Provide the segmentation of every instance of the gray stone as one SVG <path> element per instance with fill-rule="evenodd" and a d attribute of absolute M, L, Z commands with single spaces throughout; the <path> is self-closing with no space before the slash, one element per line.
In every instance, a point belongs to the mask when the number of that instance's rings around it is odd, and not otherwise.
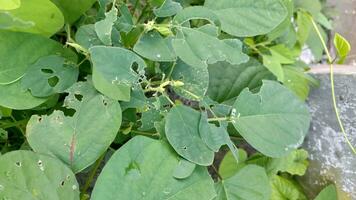
<path fill-rule="evenodd" d="M 306 175 L 300 179 L 303 185 L 311 199 L 325 186 L 330 183 L 335 183 L 339 190 L 340 200 L 344 200 L 349 199 L 356 200 L 356 156 L 347 144 L 341 132 L 337 122 L 332 104 L 331 91 L 331 86 L 329 76 L 329 70 L 328 66 L 319 66 L 312 68 L 312 73 L 320 82 L 320 87 L 312 91 L 308 102 L 313 119 L 310 132 L 302 146 L 309 151 L 310 157 L 310 166 Z M 356 146 L 356 67 L 335 66 L 335 86 L 338 105 L 341 114 L 341 118 L 345 126 L 346 132 L 353 145 Z"/>

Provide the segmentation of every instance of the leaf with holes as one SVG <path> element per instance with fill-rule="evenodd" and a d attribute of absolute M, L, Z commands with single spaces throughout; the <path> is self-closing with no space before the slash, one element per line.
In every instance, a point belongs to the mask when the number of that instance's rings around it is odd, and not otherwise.
<path fill-rule="evenodd" d="M 243 90 L 232 107 L 238 112 L 236 120 L 233 123 L 234 126 L 249 144 L 262 153 L 271 157 L 281 157 L 298 148 L 304 140 L 304 138 L 308 132 L 311 119 L 307 106 L 290 91 L 286 88 L 278 83 L 270 81 L 264 81 L 259 93 L 254 94 L 247 89 Z"/>
<path fill-rule="evenodd" d="M 69 168 L 60 161 L 55 158 L 41 154 L 39 154 L 29 151 L 20 150 L 7 153 L 4 155 L 0 156 L 0 199 L 31 199 L 46 200 L 50 199 L 65 200 L 79 200 L 79 187 L 74 174 Z"/>
<path fill-rule="evenodd" d="M 113 6 L 111 10 L 109 12 L 105 13 L 105 19 L 102 20 L 95 23 L 94 28 L 95 26 L 95 31 L 98 37 L 103 43 L 104 44 L 110 46 L 112 45 L 112 41 L 111 37 L 112 37 L 113 26 L 117 19 L 118 10 L 117 10 L 115 6 Z"/>
<path fill-rule="evenodd" d="M 39 116 L 33 115 L 29 121 L 27 127 L 27 138 L 30 145 L 35 151 L 48 154 L 55 156 L 72 168 L 74 172 L 78 172 L 89 166 L 105 152 L 114 139 L 120 127 L 122 118 L 120 104 L 98 93 L 89 81 L 77 83 L 67 90 L 69 94 L 66 98 L 64 104 L 65 108 L 70 109 L 74 109 L 75 112 L 73 116 L 65 116 L 63 112 L 58 110 L 49 115 Z"/>
<path fill-rule="evenodd" d="M 168 199 L 172 200 L 191 199 L 211 199 L 216 195 L 213 186 L 213 181 L 205 168 L 197 166 L 189 177 L 184 179 L 177 179 L 172 177 L 179 162 L 178 156 L 172 152 L 169 146 L 163 141 L 159 141 L 141 136 L 136 136 L 119 149 L 111 158 L 104 168 L 97 181 L 92 194 L 92 200 L 113 199 L 120 197 L 124 199 L 134 199 L 161 200 Z"/>
<path fill-rule="evenodd" d="M 220 40 L 214 36 L 203 31 L 202 30 L 183 27 L 180 27 L 178 31 L 176 38 L 172 40 L 173 47 L 178 57 L 186 63 L 191 66 L 203 66 L 208 67 L 208 64 L 213 64 L 219 61 L 226 61 L 232 64 L 239 64 L 244 63 L 248 61 L 248 56 L 242 52 L 242 44 L 240 40 L 236 39 L 232 39 Z M 204 40 L 204 43 L 199 42 Z"/>
<path fill-rule="evenodd" d="M 74 64 L 62 57 L 53 55 L 41 58 L 34 64 L 29 67 L 25 75 L 21 80 L 22 86 L 25 89 L 29 89 L 32 95 L 36 97 L 47 97 L 54 94 L 62 92 L 67 89 L 74 84 L 77 80 L 79 72 L 78 68 Z"/>
<path fill-rule="evenodd" d="M 189 161 L 203 166 L 208 166 L 212 164 L 214 157 L 214 151 L 209 148 L 200 137 L 199 132 L 200 113 L 196 111 L 191 108 L 184 106 L 180 105 L 172 108 L 168 114 L 166 118 L 166 123 L 165 128 L 166 136 L 169 142 L 178 154 Z"/>
<path fill-rule="evenodd" d="M 42 36 L 26 33 L 15 32 L 7 31 L 0 31 L 0 58 L 7 58 L 5 59 L 0 59 L 0 84 L 8 84 L 20 79 L 25 73 L 27 69 L 31 64 L 35 62 L 40 58 L 44 56 L 53 55 L 61 55 L 66 58 L 76 63 L 76 55 L 70 50 L 65 48 L 59 43 L 49 39 Z"/>
<path fill-rule="evenodd" d="M 220 18 L 222 30 L 232 35 L 240 37 L 248 37 L 265 34 L 270 32 L 280 24 L 281 24 L 286 17 L 287 17 L 288 11 L 280 0 L 261 0 L 257 1 L 245 0 L 206 0 L 204 6 L 214 11 L 214 13 Z"/>
<path fill-rule="evenodd" d="M 119 100 L 123 100 L 128 101 L 130 97 L 128 91 L 131 86 L 137 84 L 144 74 L 144 69 L 146 66 L 145 62 L 139 56 L 132 52 L 123 48 L 115 47 L 97 46 L 90 48 L 91 57 L 93 64 L 93 79 L 94 85 L 99 91 L 108 96 L 114 99 Z M 137 66 L 136 70 L 132 69 Z M 126 91 L 124 93 L 122 88 Z"/>

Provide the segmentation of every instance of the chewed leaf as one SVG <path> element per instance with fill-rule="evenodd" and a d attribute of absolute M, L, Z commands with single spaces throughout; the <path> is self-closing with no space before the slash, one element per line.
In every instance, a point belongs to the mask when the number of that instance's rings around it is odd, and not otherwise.
<path fill-rule="evenodd" d="M 180 105 L 172 108 L 168 114 L 166 118 L 166 123 L 165 128 L 166 136 L 169 142 L 177 153 L 187 160 L 202 166 L 208 166 L 212 164 L 214 157 L 214 151 L 209 148 L 200 137 L 199 133 L 199 129 L 200 113 L 196 111 L 191 108 L 184 106 Z"/>
<path fill-rule="evenodd" d="M 31 95 L 30 91 L 26 90 L 21 87 L 21 81 L 18 81 L 13 83 L 5 85 L 0 85 L 0 106 L 2 106 L 8 108 L 19 110 L 25 110 L 34 108 L 44 103 L 49 99 L 47 98 L 41 98 L 35 97 Z"/>
<path fill-rule="evenodd" d="M 51 114 L 47 116 L 32 116 L 28 123 L 26 135 L 30 146 L 37 152 L 53 155 L 60 159 L 72 168 L 74 172 L 78 172 L 84 169 L 94 162 L 99 157 L 104 153 L 114 139 L 121 124 L 122 116 L 120 105 L 117 101 L 112 100 L 98 93 L 90 82 L 78 82 L 66 91 L 69 93 L 64 102 L 64 106 L 69 109 L 75 109 L 74 116 L 65 116 L 62 111 L 55 111 Z"/>
<path fill-rule="evenodd" d="M 20 6 L 14 9 L 9 10 L 5 11 L 10 14 L 15 20 L 33 24 L 29 28 L 28 26 L 20 27 L 8 27 L 7 30 L 40 34 L 48 37 L 51 36 L 59 30 L 64 24 L 64 18 L 61 12 L 57 6 L 50 1 L 36 0 L 22 0 Z"/>
<path fill-rule="evenodd" d="M 105 166 L 97 181 L 92 194 L 91 200 L 112 200 L 117 198 L 135 200 L 139 199 L 154 200 L 162 200 L 205 199 L 203 200 L 212 199 L 216 196 L 212 180 L 205 167 L 196 166 L 189 177 L 182 179 L 178 179 L 173 177 L 174 172 L 179 162 L 178 156 L 172 151 L 167 143 L 163 141 L 154 140 L 143 136 L 136 136 L 115 152 L 109 161 Z"/>
<path fill-rule="evenodd" d="M 32 95 L 36 97 L 47 97 L 56 93 L 60 93 L 66 90 L 76 82 L 78 77 L 79 71 L 75 64 L 68 61 L 64 58 L 60 56 L 53 55 L 41 58 L 35 63 L 28 68 L 26 74 L 21 80 L 22 88 L 30 90 Z"/>
<path fill-rule="evenodd" d="M 257 1 L 245 0 L 206 0 L 204 6 L 212 10 L 217 15 L 221 22 L 222 26 L 222 30 L 232 35 L 240 37 L 247 37 L 265 34 L 268 33 L 278 26 L 287 16 L 288 11 L 280 0 L 261 0 Z"/>
<path fill-rule="evenodd" d="M 53 55 L 60 55 L 76 63 L 76 56 L 73 52 L 68 49 L 64 48 L 61 44 L 52 40 L 39 35 L 34 34 L 17 32 L 5 31 L 0 30 L 0 57 L 5 59 L 0 59 L 0 84 L 7 84 L 12 83 L 21 78 L 25 73 L 27 69 L 31 64 L 35 62 L 40 58 L 44 56 Z"/>
<path fill-rule="evenodd" d="M 188 7 L 184 9 L 177 13 L 173 20 L 173 23 L 178 24 L 182 24 L 190 20 L 199 19 L 203 19 L 208 21 L 216 26 L 220 26 L 220 21 L 217 15 L 213 12 L 210 10 L 204 7 L 200 6 L 195 6 L 191 7 Z"/>
<path fill-rule="evenodd" d="M 50 199 L 65 200 L 79 200 L 79 187 L 74 174 L 69 168 L 60 161 L 55 158 L 30 151 L 24 151 L 20 150 L 7 153 L 4 155 L 0 156 L 0 199 L 31 199 L 46 200 Z"/>
<path fill-rule="evenodd" d="M 95 25 L 91 24 L 87 24 L 89 25 L 84 25 L 79 27 L 76 33 L 75 38 L 76 42 L 83 47 L 87 49 L 88 49 L 94 46 L 103 45 L 103 44 L 100 39 L 96 33 L 95 29 Z"/>
<path fill-rule="evenodd" d="M 94 85 L 100 92 L 117 100 L 124 100 L 128 101 L 130 96 L 126 96 L 122 97 L 119 93 L 123 91 L 117 88 L 129 88 L 133 85 L 139 82 L 139 81 L 144 75 L 144 69 L 146 66 L 144 60 L 134 53 L 128 50 L 118 47 L 114 47 L 97 46 L 90 48 L 91 59 L 93 63 L 93 77 Z M 111 94 L 113 90 L 116 95 Z M 133 69 L 136 65 L 137 69 Z M 105 87 L 103 86 L 105 83 Z"/>
<path fill-rule="evenodd" d="M 234 126 L 248 143 L 265 155 L 272 157 L 281 157 L 298 148 L 302 143 L 308 131 L 311 118 L 307 106 L 289 90 L 278 83 L 270 81 L 264 81 L 259 93 L 254 94 L 247 89 L 240 94 L 233 106 L 238 113 L 236 119 L 233 123 Z"/>
<path fill-rule="evenodd" d="M 196 29 L 182 27 L 179 29 L 179 33 L 173 41 L 173 46 L 176 53 L 184 62 L 191 66 L 203 66 L 208 67 L 208 64 L 213 64 L 219 61 L 226 61 L 232 64 L 240 64 L 248 61 L 249 57 L 242 52 L 242 43 L 237 39 L 220 40 L 216 37 L 203 31 Z M 204 43 L 200 42 L 204 40 Z"/>
<path fill-rule="evenodd" d="M 153 61 L 166 62 L 174 61 L 176 60 L 176 56 L 171 43 L 172 39 L 172 37 L 163 38 L 158 32 L 154 31 L 151 32 L 143 34 L 135 45 L 133 50 L 140 55 L 144 57 Z"/>
<path fill-rule="evenodd" d="M 118 11 L 114 5 L 111 10 L 109 12 L 105 13 L 106 18 L 102 20 L 95 23 L 95 30 L 99 39 L 106 45 L 110 46 L 112 43 L 111 36 L 113 28 L 114 23 L 116 22 L 117 18 Z"/>

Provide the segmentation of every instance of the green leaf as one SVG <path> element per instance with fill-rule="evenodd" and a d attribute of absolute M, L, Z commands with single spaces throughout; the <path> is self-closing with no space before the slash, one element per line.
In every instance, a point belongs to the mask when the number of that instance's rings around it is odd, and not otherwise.
<path fill-rule="evenodd" d="M 215 13 L 208 9 L 202 6 L 191 6 L 193 7 L 188 7 L 184 9 L 177 13 L 173 20 L 173 23 L 181 25 L 190 20 L 199 19 L 203 19 L 208 21 L 216 26 L 220 27 L 220 21 L 218 17 Z"/>
<path fill-rule="evenodd" d="M 300 9 L 308 11 L 311 14 L 315 17 L 317 17 L 320 12 L 321 12 L 322 8 L 321 1 L 317 0 L 294 0 L 294 4 L 296 9 Z"/>
<path fill-rule="evenodd" d="M 182 179 L 177 179 L 173 177 L 174 172 L 179 162 L 178 156 L 173 153 L 165 142 L 155 140 L 141 136 L 136 136 L 117 151 L 111 158 L 104 168 L 97 181 L 92 194 L 92 200 L 113 200 L 119 197 L 123 199 L 133 199 L 160 200 L 168 199 L 172 200 L 191 199 L 211 199 L 216 195 L 213 186 L 213 181 L 207 172 L 206 168 L 197 166 L 192 174 L 188 178 Z"/>
<path fill-rule="evenodd" d="M 51 0 L 52 2 L 58 6 L 61 10 L 64 16 L 65 20 L 71 24 L 75 22 L 85 11 L 89 10 L 96 1 L 97 0 Z"/>
<path fill-rule="evenodd" d="M 339 57 L 339 59 L 338 64 L 342 64 L 344 63 L 346 58 L 350 52 L 351 50 L 351 46 L 349 42 L 344 37 L 337 33 L 336 33 L 334 37 L 334 45 L 336 49 L 337 53 Z"/>
<path fill-rule="evenodd" d="M 283 82 L 285 78 L 284 77 L 284 72 L 281 64 L 279 58 L 272 55 L 262 55 L 263 59 L 263 64 L 270 72 L 276 76 L 278 81 Z"/>
<path fill-rule="evenodd" d="M 316 200 L 336 200 L 338 199 L 337 192 L 335 185 L 330 185 L 328 186 L 322 190 L 319 194 L 315 199 Z"/>
<path fill-rule="evenodd" d="M 103 44 L 96 33 L 94 24 L 90 24 L 86 25 L 80 26 L 76 33 L 75 38 L 76 42 L 83 47 L 87 49 L 92 48 L 90 47 L 96 46 L 103 45 Z"/>
<path fill-rule="evenodd" d="M 165 0 L 163 4 L 158 8 L 153 10 L 154 14 L 158 17 L 167 17 L 172 16 L 176 14 L 181 10 L 182 10 L 182 6 L 180 5 L 181 4 L 172 0 Z"/>
<path fill-rule="evenodd" d="M 89 82 L 78 82 L 67 90 L 69 94 L 66 98 L 64 104 L 67 109 L 75 109 L 74 116 L 65 116 L 63 112 L 58 110 L 47 116 L 41 116 L 33 115 L 28 122 L 26 135 L 30 146 L 37 152 L 49 154 L 55 156 L 71 167 L 74 172 L 79 172 L 92 164 L 103 154 L 115 138 L 120 126 L 122 118 L 120 106 L 118 102 L 110 99 L 98 93 Z"/>
<path fill-rule="evenodd" d="M 169 142 L 177 153 L 184 158 L 191 162 L 195 163 L 199 165 L 208 166 L 212 164 L 214 157 L 214 153 L 204 142 L 200 137 L 199 130 L 200 113 L 192 109 L 192 108 L 181 105 L 179 105 L 172 108 L 166 117 L 166 121 L 165 130 L 167 138 Z"/>
<path fill-rule="evenodd" d="M 5 59 L 0 59 L 0 84 L 9 84 L 14 82 L 20 79 L 24 75 L 26 71 L 29 66 L 40 58 L 44 56 L 53 55 L 60 55 L 76 63 L 76 55 L 70 50 L 65 48 L 59 43 L 44 37 L 37 35 L 26 33 L 15 32 L 7 31 L 0 31 L 0 57 Z"/>
<path fill-rule="evenodd" d="M 5 130 L 1 128 L 0 129 L 0 143 L 7 142 L 8 138 L 8 132 Z"/>
<path fill-rule="evenodd" d="M 189 28 L 181 27 L 178 35 L 172 42 L 177 55 L 186 63 L 191 66 L 203 66 L 208 67 L 208 64 L 213 64 L 219 61 L 226 61 L 232 64 L 240 64 L 248 61 L 248 56 L 242 52 L 242 44 L 240 40 L 236 39 L 221 40 L 211 35 L 197 29 L 193 29 Z M 204 40 L 204 43 L 200 42 Z"/>
<path fill-rule="evenodd" d="M 234 126 L 249 144 L 262 153 L 271 157 L 281 157 L 298 148 L 302 143 L 308 131 L 311 118 L 307 106 L 290 91 L 278 83 L 270 81 L 263 81 L 263 85 L 261 88 L 259 93 L 255 94 L 251 93 L 248 89 L 243 90 L 232 107 L 238 111 L 237 118 L 233 123 Z"/>
<path fill-rule="evenodd" d="M 135 45 L 133 49 L 136 53 L 152 61 L 163 62 L 169 62 L 174 61 L 177 59 L 174 51 L 172 45 L 172 37 L 169 37 L 163 38 L 158 32 L 154 31 L 150 31 L 152 32 L 142 34 L 142 35 L 139 40 Z"/>
<path fill-rule="evenodd" d="M 12 113 L 12 109 L 7 108 L 0 106 L 0 119 L 3 117 L 10 117 Z"/>
<path fill-rule="evenodd" d="M 266 34 L 270 32 L 283 22 L 288 15 L 288 11 L 280 0 L 265 0 L 261 1 L 241 0 L 206 0 L 204 6 L 214 11 L 214 12 L 219 18 L 221 22 L 222 26 L 221 25 L 222 30 L 232 35 L 240 37 L 247 37 Z"/>
<path fill-rule="evenodd" d="M 64 57 L 53 55 L 40 58 L 39 60 L 28 68 L 26 73 L 21 80 L 22 88 L 30 90 L 32 95 L 36 97 L 47 97 L 57 93 L 61 93 L 73 85 L 77 81 L 78 77 L 79 71 L 75 64 L 67 61 Z"/>
<path fill-rule="evenodd" d="M 19 0 L 0 0 L 0 10 L 11 10 L 19 8 L 21 4 L 21 1 Z"/>
<path fill-rule="evenodd" d="M 130 12 L 130 11 L 126 5 L 123 5 L 119 7 L 119 10 L 121 15 L 118 19 L 115 24 L 115 27 L 120 31 L 127 33 L 131 31 L 133 29 L 134 25 L 131 13 Z"/>
<path fill-rule="evenodd" d="M 295 56 L 293 51 L 285 46 L 284 44 L 280 44 L 270 47 L 269 48 L 270 51 L 272 56 L 282 64 L 291 64 L 295 62 Z"/>
<path fill-rule="evenodd" d="M 250 58 L 249 62 L 238 65 L 232 65 L 226 62 L 219 62 L 215 64 L 209 66 L 209 86 L 207 94 L 212 99 L 218 102 L 222 102 L 227 101 L 236 97 L 240 94 L 241 91 L 247 87 L 253 90 L 259 87 L 262 83 L 262 79 L 274 79 L 273 75 L 262 65 L 255 59 Z"/>
<path fill-rule="evenodd" d="M 271 178 L 272 194 L 270 199 L 273 200 L 308 200 L 305 196 L 300 190 L 295 183 L 287 179 L 277 175 L 276 175 Z"/>
<path fill-rule="evenodd" d="M 246 151 L 242 149 L 238 149 L 238 164 L 235 157 L 231 151 L 228 151 L 225 155 L 219 167 L 219 175 L 224 179 L 226 179 L 232 176 L 241 169 L 246 166 L 245 162 L 248 156 Z"/>
<path fill-rule="evenodd" d="M 196 167 L 196 164 L 193 163 L 186 160 L 182 158 L 179 162 L 178 166 L 175 169 L 173 173 L 173 176 L 178 179 L 184 179 L 189 177 L 194 171 Z"/>
<path fill-rule="evenodd" d="M 177 87 L 179 86 L 174 86 L 173 88 L 175 92 L 179 95 L 188 99 L 190 99 L 198 101 L 204 98 L 205 95 L 208 89 L 209 81 L 209 75 L 208 70 L 206 67 L 198 66 L 190 66 L 180 60 L 179 59 L 174 67 L 172 74 L 172 78 L 175 80 L 178 80 L 184 83 L 184 85 Z"/>
<path fill-rule="evenodd" d="M 115 23 L 117 19 L 118 11 L 114 5 L 111 10 L 109 12 L 105 13 L 105 19 L 102 20 L 95 23 L 95 30 L 99 39 L 106 45 L 109 46 L 113 45 L 112 44 L 112 34 L 114 23 Z"/>
<path fill-rule="evenodd" d="M 0 106 L 17 110 L 25 110 L 34 108 L 44 103 L 49 99 L 47 98 L 39 98 L 32 96 L 30 92 L 27 90 L 23 89 L 21 85 L 21 81 L 19 81 L 6 85 L 0 85 Z"/>
<path fill-rule="evenodd" d="M 31 199 L 44 200 L 54 199 L 59 200 L 79 200 L 79 187 L 74 174 L 68 167 L 58 160 L 52 157 L 39 154 L 29 151 L 13 151 L 0 156 L 0 199 L 24 199 L 33 200 Z"/>
<path fill-rule="evenodd" d="M 271 193 L 271 189 L 269 183 L 268 178 L 263 168 L 253 165 L 248 165 L 243 168 L 237 173 L 233 176 L 225 180 L 223 180 L 217 184 L 217 190 L 218 196 L 213 200 L 246 200 L 244 199 L 253 200 L 269 200 Z"/>
<path fill-rule="evenodd" d="M 14 20 L 26 22 L 31 24 L 31 26 L 25 26 L 21 27 L 21 26 L 5 28 L 8 30 L 33 33 L 40 34 L 48 37 L 52 35 L 61 29 L 64 24 L 64 18 L 61 12 L 56 5 L 51 2 L 47 0 L 43 1 L 44 0 L 23 0 L 18 8 L 6 11 Z"/>
<path fill-rule="evenodd" d="M 140 78 L 144 75 L 144 69 L 146 66 L 145 62 L 139 56 L 132 52 L 128 50 L 118 47 L 114 47 L 97 46 L 90 48 L 91 58 L 93 64 L 93 79 L 94 85 L 99 91 L 108 96 L 116 100 L 120 100 L 129 101 L 130 97 L 130 88 L 138 82 Z M 138 66 L 136 72 L 132 67 L 135 62 Z"/>
<path fill-rule="evenodd" d="M 302 46 L 303 46 L 309 37 L 310 33 L 312 33 L 312 24 L 308 13 L 304 11 L 298 11 L 297 14 L 297 24 L 298 28 L 297 35 L 297 39 L 301 47 Z"/>

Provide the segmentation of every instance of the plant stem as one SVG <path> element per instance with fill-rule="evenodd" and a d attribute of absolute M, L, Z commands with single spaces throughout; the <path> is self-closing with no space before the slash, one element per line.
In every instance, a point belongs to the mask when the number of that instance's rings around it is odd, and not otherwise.
<path fill-rule="evenodd" d="M 94 178 L 98 169 L 99 168 L 101 163 L 105 157 L 106 153 L 104 153 L 95 163 L 95 164 L 89 175 L 88 179 L 87 179 L 85 184 L 82 190 L 81 194 L 81 198 L 79 199 L 84 200 L 85 200 L 85 195 L 90 186 L 90 185 Z"/>
<path fill-rule="evenodd" d="M 223 180 L 223 179 L 214 165 L 211 165 L 212 168 L 217 175 L 219 179 L 219 180 Z"/>
<path fill-rule="evenodd" d="M 16 127 L 27 123 L 27 119 L 23 119 L 25 120 L 16 121 L 16 122 L 5 123 L 2 125 L 0 125 L 0 128 L 5 129 L 13 127 Z"/>
<path fill-rule="evenodd" d="M 309 17 L 314 28 L 321 42 L 326 53 L 327 57 L 330 67 L 330 74 L 331 90 L 332 96 L 333 106 L 336 116 L 339 126 L 346 141 L 349 147 L 350 147 L 354 154 L 356 154 L 356 150 L 355 149 L 351 143 L 347 135 L 342 122 L 338 108 L 337 103 L 335 92 L 334 79 L 334 67 L 333 60 L 325 42 L 319 29 L 316 23 L 311 15 L 309 15 Z"/>
<path fill-rule="evenodd" d="M 149 136 L 159 136 L 159 134 L 157 133 L 152 133 L 146 132 L 135 130 L 131 130 L 130 132 L 140 135 Z"/>
<path fill-rule="evenodd" d="M 13 121 L 14 126 L 11 127 L 15 127 L 24 135 L 22 136 L 26 136 L 25 132 L 20 126 L 22 123 L 19 124 L 17 120 L 11 115 L 10 117 Z"/>

